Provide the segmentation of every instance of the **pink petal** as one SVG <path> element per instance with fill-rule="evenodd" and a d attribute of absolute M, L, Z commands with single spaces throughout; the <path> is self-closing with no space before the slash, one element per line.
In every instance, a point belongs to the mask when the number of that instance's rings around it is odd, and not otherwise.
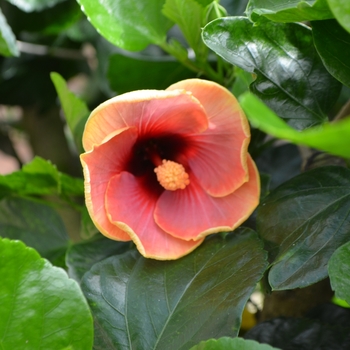
<path fill-rule="evenodd" d="M 91 114 L 86 124 L 83 136 L 83 145 L 85 150 L 88 151 L 92 149 L 94 145 L 98 145 L 111 133 L 118 129 L 133 126 L 137 128 L 140 136 L 154 137 L 169 134 L 182 134 L 202 132 L 208 127 L 208 120 L 205 111 L 197 100 L 191 95 L 182 90 L 172 91 L 142 90 L 120 95 L 105 102 L 96 108 Z"/>
<path fill-rule="evenodd" d="M 80 158 L 83 166 L 85 182 L 85 199 L 87 208 L 93 221 L 102 234 L 112 239 L 124 241 L 130 241 L 130 236 L 119 228 L 111 223 L 108 218 L 105 207 L 105 194 L 107 189 L 108 183 L 113 176 L 121 172 L 125 168 L 125 163 L 130 156 L 131 150 L 137 139 L 137 133 L 136 128 L 127 128 L 117 132 L 111 139 L 104 143 L 93 148 L 90 152 L 82 154 Z"/>
<path fill-rule="evenodd" d="M 212 197 L 202 189 L 196 178 L 184 190 L 170 191 L 164 191 L 158 201 L 154 214 L 156 223 L 165 231 L 174 236 L 186 240 L 193 240 L 200 239 L 211 233 L 233 230 L 245 221 L 258 205 L 260 192 L 260 184 L 258 171 L 252 159 L 248 155 L 249 181 L 243 184 L 239 189 L 225 197 Z"/>
<path fill-rule="evenodd" d="M 135 243 L 139 251 L 143 256 L 160 260 L 165 260 L 176 259 L 189 253 L 202 243 L 202 239 L 197 241 L 184 241 L 168 234 L 155 224 L 153 216 L 154 211 L 160 192 L 156 191 L 149 191 L 145 190 L 145 178 L 135 177 L 131 174 L 126 172 L 122 172 L 112 178 L 109 184 L 106 195 L 106 206 L 111 222 L 127 232 Z"/>
<path fill-rule="evenodd" d="M 187 155 L 189 165 L 201 186 L 211 195 L 217 197 L 225 196 L 238 188 L 248 180 L 247 165 L 247 150 L 250 139 L 250 131 L 248 122 L 235 97 L 227 90 L 214 82 L 197 79 L 188 79 L 175 84 L 169 87 L 168 90 L 184 89 L 191 92 L 197 98 L 204 108 L 209 119 L 209 129 L 198 135 L 192 137 L 193 144 L 190 154 Z"/>

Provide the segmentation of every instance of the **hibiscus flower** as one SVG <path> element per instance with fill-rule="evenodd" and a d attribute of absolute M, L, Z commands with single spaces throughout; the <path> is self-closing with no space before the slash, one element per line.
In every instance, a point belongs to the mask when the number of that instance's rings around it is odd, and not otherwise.
<path fill-rule="evenodd" d="M 207 235 L 224 231 L 231 231 L 244 222 L 258 205 L 260 190 L 259 176 L 255 165 L 247 151 L 250 138 L 249 125 L 235 98 L 228 90 L 213 82 L 197 79 L 189 79 L 177 83 L 164 90 L 143 90 L 122 94 L 103 103 L 92 112 L 86 124 L 82 142 L 86 152 L 80 156 L 84 171 L 86 205 L 93 221 L 102 234 L 112 239 L 123 241 L 133 240 L 141 254 L 146 257 L 162 260 L 176 259 L 189 253 L 202 243 Z"/>

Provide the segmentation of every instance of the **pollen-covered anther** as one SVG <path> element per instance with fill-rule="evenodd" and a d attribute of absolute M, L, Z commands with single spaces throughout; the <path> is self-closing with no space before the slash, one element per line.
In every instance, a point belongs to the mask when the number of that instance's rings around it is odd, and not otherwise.
<path fill-rule="evenodd" d="M 167 160 L 163 160 L 161 165 L 160 165 L 154 169 L 158 180 L 161 185 L 167 190 L 174 191 L 180 189 L 185 189 L 188 184 L 190 183 L 189 176 L 186 172 L 184 167 L 180 164 L 172 161 Z"/>

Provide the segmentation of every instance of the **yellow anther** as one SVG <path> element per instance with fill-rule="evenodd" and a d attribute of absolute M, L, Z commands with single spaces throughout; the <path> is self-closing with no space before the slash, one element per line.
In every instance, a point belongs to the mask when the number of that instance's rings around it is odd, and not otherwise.
<path fill-rule="evenodd" d="M 161 185 L 167 190 L 174 191 L 180 189 L 185 189 L 188 184 L 190 183 L 189 176 L 186 172 L 184 167 L 180 164 L 172 161 L 163 160 L 161 165 L 160 165 L 154 169 L 158 180 Z"/>

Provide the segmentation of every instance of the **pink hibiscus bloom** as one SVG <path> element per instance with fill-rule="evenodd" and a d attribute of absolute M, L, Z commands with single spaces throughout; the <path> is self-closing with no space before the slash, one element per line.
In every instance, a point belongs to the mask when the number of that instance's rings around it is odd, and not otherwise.
<path fill-rule="evenodd" d="M 162 260 L 176 259 L 189 253 L 202 243 L 206 235 L 233 230 L 248 218 L 258 204 L 260 191 L 259 176 L 255 165 L 247 151 L 250 138 L 249 125 L 235 98 L 228 90 L 213 82 L 196 79 L 190 79 L 174 84 L 164 91 L 150 90 L 136 91 L 117 96 L 98 106 L 91 114 L 86 124 L 83 139 L 85 153 L 80 156 L 84 171 L 86 203 L 91 218 L 102 234 L 112 239 L 123 241 L 133 240 L 141 254 L 146 257 Z"/>

